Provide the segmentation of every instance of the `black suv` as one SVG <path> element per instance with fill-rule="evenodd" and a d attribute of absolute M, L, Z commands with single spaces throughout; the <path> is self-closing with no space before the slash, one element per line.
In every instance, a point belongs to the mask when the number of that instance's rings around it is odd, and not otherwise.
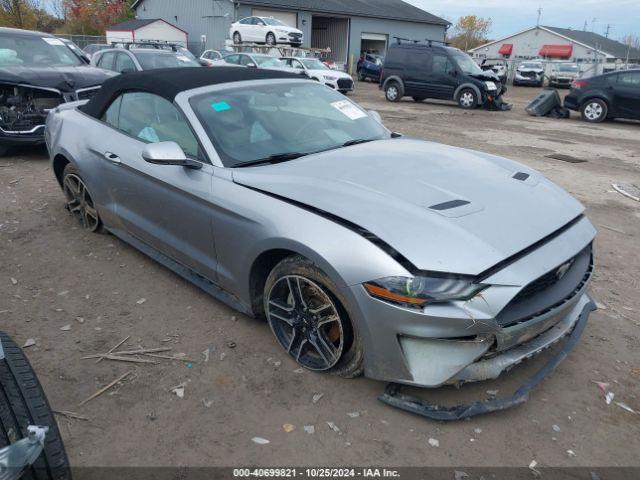
<path fill-rule="evenodd" d="M 578 79 L 573 81 L 569 94 L 565 97 L 564 106 L 569 109 L 581 112 L 583 120 L 596 123 L 601 122 L 608 118 L 640 119 L 640 70 L 625 70 L 587 78 Z"/>
<path fill-rule="evenodd" d="M 412 43 L 399 43 L 390 46 L 385 61 L 380 86 L 385 92 L 386 100 L 393 102 L 400 101 L 402 97 L 409 96 L 419 103 L 427 98 L 436 99 L 455 100 L 462 108 L 471 109 L 497 100 L 507 90 L 492 71 L 483 71 L 470 56 L 458 49 L 439 45 Z"/>

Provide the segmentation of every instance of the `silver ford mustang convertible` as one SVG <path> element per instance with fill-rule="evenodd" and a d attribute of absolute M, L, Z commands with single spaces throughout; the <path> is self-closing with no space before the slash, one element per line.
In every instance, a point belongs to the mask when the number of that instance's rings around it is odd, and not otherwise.
<path fill-rule="evenodd" d="M 501 157 L 403 137 L 384 128 L 376 112 L 369 112 L 327 87 L 287 72 L 220 67 L 216 69 L 154 71 L 129 74 L 110 79 L 89 102 L 60 105 L 47 118 L 46 139 L 56 177 L 66 197 L 67 207 L 89 231 L 107 230 L 245 314 L 266 318 L 278 343 L 301 367 L 352 377 L 363 373 L 371 378 L 424 387 L 489 379 L 557 342 L 579 337 L 593 304 L 585 291 L 593 271 L 592 243 L 596 233 L 581 204 L 533 169 Z"/>

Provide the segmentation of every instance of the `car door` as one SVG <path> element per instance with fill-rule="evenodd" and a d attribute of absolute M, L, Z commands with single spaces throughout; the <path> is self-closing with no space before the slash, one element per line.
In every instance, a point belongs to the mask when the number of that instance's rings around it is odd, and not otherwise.
<path fill-rule="evenodd" d="M 93 135 L 88 144 L 92 146 L 91 153 L 100 161 L 102 178 L 122 228 L 128 234 L 181 264 L 212 280 L 216 278 L 216 262 L 212 226 L 212 215 L 210 203 L 213 168 L 204 156 L 197 140 L 184 117 L 174 105 L 162 97 L 144 92 L 127 92 L 113 102 L 120 102 L 118 113 L 112 112 L 102 118 L 105 123 L 103 131 Z M 180 145 L 187 156 L 202 163 L 202 169 L 193 169 L 180 166 L 150 164 L 141 157 L 146 144 L 160 141 L 174 141 Z"/>
<path fill-rule="evenodd" d="M 405 86 L 405 94 L 412 96 L 421 96 L 430 97 L 431 95 L 428 86 L 428 81 L 431 69 L 432 56 L 430 51 L 403 51 L 405 62 L 405 66 L 403 79 Z"/>
<path fill-rule="evenodd" d="M 238 54 L 232 54 L 224 57 L 224 61 L 227 63 L 237 65 L 241 64 L 240 63 L 240 55 Z"/>
<path fill-rule="evenodd" d="M 627 71 L 617 75 L 617 81 L 613 87 L 613 92 L 615 111 L 619 113 L 626 118 L 640 118 L 640 71 Z"/>
<path fill-rule="evenodd" d="M 257 17 L 253 17 L 252 21 L 253 41 L 256 42 L 265 42 L 268 31 L 266 24 L 263 20 Z"/>
<path fill-rule="evenodd" d="M 248 55 L 244 54 L 240 54 L 239 64 L 243 66 L 248 67 L 254 68 L 257 67 L 257 63 L 255 62 L 253 58 Z"/>
<path fill-rule="evenodd" d="M 454 66 L 450 59 L 445 54 L 437 53 L 432 54 L 431 67 L 425 79 L 426 89 L 430 98 L 443 99 L 452 99 L 457 83 L 457 79 L 454 73 L 456 71 Z"/>

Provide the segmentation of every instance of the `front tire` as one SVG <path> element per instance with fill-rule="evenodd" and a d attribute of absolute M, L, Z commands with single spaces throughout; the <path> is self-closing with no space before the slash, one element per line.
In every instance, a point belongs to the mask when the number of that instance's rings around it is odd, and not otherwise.
<path fill-rule="evenodd" d="M 294 255 L 283 260 L 274 268 L 267 279 L 264 289 L 264 310 L 271 329 L 279 344 L 301 366 L 313 371 L 333 373 L 346 378 L 354 378 L 363 372 L 363 352 L 359 336 L 350 319 L 344 306 L 346 303 L 331 279 L 312 262 L 302 256 Z"/>
<path fill-rule="evenodd" d="M 103 224 L 89 191 L 76 168 L 70 162 L 65 168 L 63 172 L 63 188 L 67 201 L 66 208 L 72 215 L 78 219 L 83 227 L 93 233 L 101 233 L 103 230 Z"/>
<path fill-rule="evenodd" d="M 402 93 L 400 85 L 396 81 L 392 81 L 387 83 L 385 87 L 385 97 L 387 101 L 392 102 L 399 102 L 402 97 Z"/>
<path fill-rule="evenodd" d="M 20 348 L 5 334 L 0 332 L 0 338 L 5 357 L 0 363 L 0 449 L 28 436 L 27 426 L 32 425 L 50 427 L 45 435 L 44 450 L 31 466 L 26 470 L 23 478 L 42 480 L 70 480 L 71 476 L 68 460 L 57 424 L 42 388 L 31 366 Z"/>
<path fill-rule="evenodd" d="M 604 121 L 607 117 L 608 113 L 608 106 L 606 102 L 600 99 L 589 99 L 582 105 L 581 110 L 582 120 L 592 123 L 600 123 Z"/>
<path fill-rule="evenodd" d="M 233 35 L 233 43 L 237 45 L 238 44 L 242 43 L 242 38 L 240 33 L 239 32 L 235 32 Z"/>
<path fill-rule="evenodd" d="M 478 106 L 479 102 L 478 96 L 474 90 L 470 88 L 467 88 L 462 90 L 458 96 L 457 102 L 461 108 L 466 109 L 474 109 Z"/>
<path fill-rule="evenodd" d="M 273 46 L 275 46 L 277 42 L 276 39 L 275 35 L 271 32 L 269 32 L 266 37 L 265 42 L 266 40 L 266 45 Z"/>

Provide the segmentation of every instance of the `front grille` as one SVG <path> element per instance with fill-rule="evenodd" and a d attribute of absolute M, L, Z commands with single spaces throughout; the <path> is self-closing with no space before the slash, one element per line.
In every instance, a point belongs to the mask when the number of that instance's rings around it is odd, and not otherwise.
<path fill-rule="evenodd" d="M 78 100 L 88 100 L 92 98 L 92 97 L 96 95 L 100 88 L 99 86 L 95 87 L 92 87 L 88 88 L 80 89 L 76 91 L 76 96 Z"/>
<path fill-rule="evenodd" d="M 289 33 L 289 35 L 288 35 L 291 40 L 300 41 L 301 41 L 303 35 L 299 33 Z"/>
<path fill-rule="evenodd" d="M 351 89 L 353 86 L 353 81 L 349 79 L 338 79 L 337 84 L 339 89 Z"/>
<path fill-rule="evenodd" d="M 502 327 L 506 327 L 525 322 L 550 311 L 565 303 L 575 296 L 589 279 L 593 270 L 593 264 L 592 245 L 589 245 L 570 260 L 548 272 L 523 288 L 499 314 L 496 319 Z"/>
<path fill-rule="evenodd" d="M 537 76 L 535 72 L 521 72 L 520 75 L 527 78 L 535 79 Z"/>

